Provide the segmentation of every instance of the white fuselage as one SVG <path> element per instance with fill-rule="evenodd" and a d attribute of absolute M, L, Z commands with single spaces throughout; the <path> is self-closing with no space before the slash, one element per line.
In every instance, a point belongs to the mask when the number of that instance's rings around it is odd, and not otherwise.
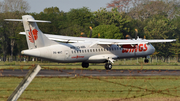
<path fill-rule="evenodd" d="M 63 43 L 55 45 L 53 45 L 45 47 L 22 51 L 22 54 L 32 56 L 38 57 L 51 60 L 54 61 L 64 63 L 80 62 L 95 63 L 102 63 L 107 61 L 109 57 L 110 58 L 115 59 L 125 58 L 140 57 L 144 57 L 150 55 L 154 53 L 155 49 L 151 44 L 140 44 L 134 48 L 125 48 L 115 45 L 107 46 L 109 45 L 103 45 L 105 46 L 94 44 L 93 46 L 93 42 L 86 42 L 84 43 Z"/>

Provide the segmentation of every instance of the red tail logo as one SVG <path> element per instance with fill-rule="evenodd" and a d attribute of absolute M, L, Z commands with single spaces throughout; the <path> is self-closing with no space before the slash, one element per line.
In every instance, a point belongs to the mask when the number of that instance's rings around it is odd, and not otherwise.
<path fill-rule="evenodd" d="M 32 30 L 32 32 L 30 27 L 29 35 L 28 35 L 30 42 L 34 43 L 35 39 L 36 41 L 38 37 L 38 31 L 35 29 Z"/>

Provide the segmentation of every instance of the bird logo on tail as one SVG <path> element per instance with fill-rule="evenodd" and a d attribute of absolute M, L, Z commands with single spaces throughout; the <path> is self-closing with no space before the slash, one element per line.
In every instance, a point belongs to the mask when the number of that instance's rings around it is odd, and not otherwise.
<path fill-rule="evenodd" d="M 34 43 L 35 41 L 36 39 L 37 41 L 38 35 L 38 31 L 35 29 L 34 28 L 31 32 L 31 29 L 30 29 L 28 37 L 29 37 L 30 42 Z"/>

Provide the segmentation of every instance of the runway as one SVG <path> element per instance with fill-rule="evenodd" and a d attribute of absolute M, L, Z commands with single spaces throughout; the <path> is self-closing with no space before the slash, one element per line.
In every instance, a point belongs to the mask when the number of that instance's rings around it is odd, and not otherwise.
<path fill-rule="evenodd" d="M 180 70 L 126 70 L 122 69 L 108 70 L 96 70 L 80 69 L 72 70 L 64 69 L 54 70 L 50 70 L 42 69 L 38 74 L 37 76 L 40 77 L 66 77 L 83 76 L 180 76 Z M 15 69 L 17 70 L 4 69 L 6 70 L 0 70 L 0 77 L 20 77 L 25 76 L 28 72 L 30 70 L 25 69 L 27 70 Z"/>

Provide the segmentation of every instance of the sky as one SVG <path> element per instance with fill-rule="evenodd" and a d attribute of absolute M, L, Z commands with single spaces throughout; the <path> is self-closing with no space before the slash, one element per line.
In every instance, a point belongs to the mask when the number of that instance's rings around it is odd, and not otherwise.
<path fill-rule="evenodd" d="M 108 2 L 109 3 L 113 0 L 24 0 L 27 1 L 29 3 L 30 9 L 28 12 L 32 12 L 30 13 L 34 12 L 39 13 L 45 9 L 45 8 L 54 7 L 58 7 L 60 11 L 68 12 L 71 11 L 69 10 L 73 8 L 75 9 L 84 7 L 88 7 L 88 10 L 89 8 L 92 12 L 96 11 L 102 7 L 102 8 L 106 8 Z"/>

